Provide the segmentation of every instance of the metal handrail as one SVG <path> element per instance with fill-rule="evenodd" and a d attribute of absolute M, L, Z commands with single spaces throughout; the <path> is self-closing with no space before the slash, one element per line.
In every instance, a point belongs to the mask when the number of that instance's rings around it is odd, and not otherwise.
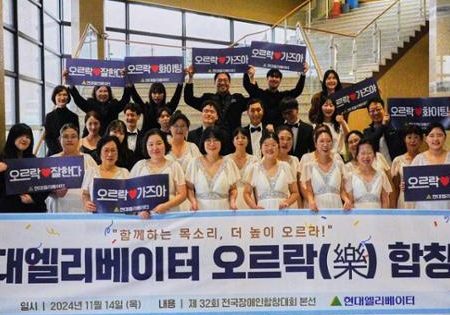
<path fill-rule="evenodd" d="M 73 54 L 75 58 L 79 56 L 85 40 L 88 34 L 89 29 L 91 29 L 99 38 L 103 38 L 103 39 L 107 37 L 108 36 L 104 33 L 99 32 L 91 23 L 88 23 L 84 29 L 79 41 L 78 40 L 78 44 L 74 54 Z"/>

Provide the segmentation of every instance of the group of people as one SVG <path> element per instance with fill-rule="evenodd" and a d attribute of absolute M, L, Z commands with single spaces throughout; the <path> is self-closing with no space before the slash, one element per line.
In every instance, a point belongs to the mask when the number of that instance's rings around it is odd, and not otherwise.
<path fill-rule="evenodd" d="M 78 189 L 59 189 L 55 191 L 6 196 L 4 178 L 7 167 L 4 159 L 19 158 L 32 158 L 33 136 L 30 127 L 24 124 L 14 125 L 9 132 L 5 146 L 0 155 L 0 212 L 96 212 L 96 206 L 93 197 L 93 178 L 122 179 L 155 174 L 169 174 L 169 200 L 151 210 L 138 213 L 143 218 L 148 218 L 154 212 L 199 210 L 308 208 L 314 211 L 325 209 L 352 209 L 403 208 L 450 209 L 450 201 L 404 202 L 403 166 L 450 164 L 450 153 L 445 149 L 446 131 L 439 123 L 432 123 L 425 132 L 416 126 L 407 126 L 402 131 L 393 128 L 382 99 L 376 98 L 367 102 L 367 109 L 372 122 L 363 132 L 349 129 L 345 117 L 336 113 L 336 106 L 330 95 L 342 88 L 338 74 L 332 70 L 326 71 L 322 83 L 322 90 L 312 97 L 309 117 L 311 124 L 299 120 L 299 105 L 296 99 L 302 92 L 308 68 L 305 63 L 305 72 L 300 74 L 297 84 L 292 90 L 279 91 L 282 75 L 276 68 L 267 72 L 267 89 L 261 89 L 255 79 L 255 69 L 250 66 L 243 78 L 243 85 L 250 97 L 230 92 L 230 75 L 225 72 L 215 74 L 216 93 L 206 93 L 198 97 L 194 95 L 194 70 L 192 66 L 186 70 L 188 78 L 184 88 L 185 103 L 201 112 L 202 126 L 191 131 L 189 118 L 177 109 L 184 85 L 178 84 L 171 100 L 167 102 L 165 86 L 160 83 L 153 83 L 149 90 L 149 102 L 144 102 L 133 85 L 127 85 L 120 100 L 114 98 L 109 86 L 95 86 L 91 98 L 86 99 L 81 96 L 75 86 L 57 86 L 51 98 L 56 107 L 45 118 L 45 138 L 49 157 L 84 156 L 85 173 L 82 186 Z M 84 130 L 80 130 L 77 116 L 66 107 L 71 100 L 85 113 Z M 247 112 L 251 124 L 243 127 L 241 121 L 242 112 Z M 423 138 L 428 148 L 420 153 Z M 142 128 L 138 130 L 138 122 L 142 114 L 143 120 Z M 120 112 L 124 113 L 124 121 L 118 119 Z"/>

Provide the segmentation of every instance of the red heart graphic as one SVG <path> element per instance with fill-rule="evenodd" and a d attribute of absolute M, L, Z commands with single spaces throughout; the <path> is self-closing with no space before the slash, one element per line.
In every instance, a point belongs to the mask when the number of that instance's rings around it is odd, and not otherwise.
<path fill-rule="evenodd" d="M 92 68 L 92 75 L 96 76 L 100 76 L 101 74 L 101 68 L 95 67 L 97 68 Z"/>
<path fill-rule="evenodd" d="M 353 101 L 357 99 L 357 97 L 356 93 L 353 93 L 349 94 L 349 97 L 351 101 Z"/>
<path fill-rule="evenodd" d="M 151 65 L 151 71 L 154 72 L 158 72 L 159 70 L 159 65 L 155 64 L 153 65 Z"/>
<path fill-rule="evenodd" d="M 273 59 L 278 60 L 282 57 L 282 53 L 280 52 L 274 52 L 273 55 Z"/>
<path fill-rule="evenodd" d="M 48 177 L 52 174 L 51 169 L 52 168 L 41 168 L 40 170 L 40 174 L 44 177 Z"/>
<path fill-rule="evenodd" d="M 128 195 L 129 195 L 131 199 L 135 199 L 137 196 L 137 189 L 133 188 L 135 189 L 132 189 L 128 190 Z"/>
<path fill-rule="evenodd" d="M 448 176 L 442 176 L 441 175 L 440 180 L 443 186 L 447 186 L 450 182 L 450 177 Z"/>
<path fill-rule="evenodd" d="M 226 57 L 223 56 L 218 58 L 218 61 L 220 64 L 224 64 L 226 60 Z"/>
<path fill-rule="evenodd" d="M 420 107 L 416 107 L 414 110 L 414 112 L 415 116 L 419 116 L 418 117 L 422 116 L 423 109 Z"/>

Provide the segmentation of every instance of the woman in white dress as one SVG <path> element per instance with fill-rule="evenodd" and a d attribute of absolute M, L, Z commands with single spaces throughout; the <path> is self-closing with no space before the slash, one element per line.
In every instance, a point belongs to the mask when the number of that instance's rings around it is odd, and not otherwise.
<path fill-rule="evenodd" d="M 418 154 L 411 163 L 411 166 L 434 165 L 450 164 L 450 152 L 445 149 L 446 136 L 446 132 L 442 124 L 438 123 L 431 123 L 425 132 L 425 141 L 428 145 L 428 149 L 422 153 Z M 415 209 L 450 210 L 450 200 L 436 201 L 432 200 L 430 201 L 421 201 L 415 202 Z"/>
<path fill-rule="evenodd" d="M 79 148 L 80 144 L 79 129 L 73 124 L 69 123 L 62 126 L 60 130 L 60 135 L 59 139 L 62 148 L 62 152 L 52 155 L 52 157 L 82 156 L 84 161 L 84 170 L 85 174 L 92 168 L 96 168 L 97 164 L 93 158 L 88 154 L 80 152 Z M 80 188 L 73 188 L 69 189 L 65 188 L 56 190 L 50 193 L 49 197 L 46 200 L 48 211 L 53 213 L 64 212 L 85 212 L 81 198 L 82 192 L 81 186 Z"/>
<path fill-rule="evenodd" d="M 169 201 L 159 204 L 154 208 L 151 211 L 157 213 L 164 213 L 168 211 L 179 211 L 178 206 L 186 199 L 187 193 L 184 173 L 179 163 L 165 157 L 166 153 L 170 150 L 170 146 L 165 136 L 161 130 L 155 128 L 146 132 L 143 138 L 143 143 L 147 149 L 143 152 L 145 159 L 139 161 L 135 164 L 130 173 L 130 178 L 158 174 L 168 174 L 169 180 Z M 145 219 L 150 217 L 150 212 L 148 211 L 142 211 L 138 214 Z"/>
<path fill-rule="evenodd" d="M 244 198 L 249 207 L 253 209 L 284 209 L 289 207 L 298 201 L 299 196 L 297 184 L 297 181 L 288 163 L 278 160 L 279 152 L 279 140 L 276 134 L 272 132 L 264 131 L 260 141 L 261 147 L 261 152 L 263 156 L 262 160 L 252 165 L 249 169 L 245 176 Z M 256 201 L 251 198 L 253 190 L 255 193 Z"/>
<path fill-rule="evenodd" d="M 280 147 L 278 159 L 281 161 L 287 162 L 290 166 L 295 179 L 298 183 L 300 178 L 299 175 L 299 161 L 297 157 L 289 154 L 291 152 L 293 145 L 293 140 L 294 136 L 290 127 L 283 125 L 276 129 L 276 133 L 278 137 Z M 299 198 L 296 203 L 291 204 L 291 208 L 302 208 L 302 199 L 299 193 Z M 299 190 L 299 185 L 297 185 L 297 186 Z"/>
<path fill-rule="evenodd" d="M 196 157 L 202 156 L 198 148 L 194 143 L 186 141 L 190 125 L 189 119 L 180 111 L 176 111 L 171 117 L 169 123 L 171 136 L 169 142 L 171 145 L 171 151 L 165 156 L 169 159 L 178 162 L 182 168 L 184 175 L 186 172 L 187 166 L 190 160 Z M 180 211 L 187 211 L 191 209 L 191 205 L 188 199 L 185 199 L 178 207 Z"/>
<path fill-rule="evenodd" d="M 414 209 L 414 203 L 410 202 L 405 202 L 404 197 L 404 192 L 403 169 L 404 166 L 409 166 L 415 157 L 419 154 L 419 150 L 422 143 L 423 137 L 423 133 L 419 126 L 413 125 L 408 125 L 405 129 L 404 136 L 404 140 L 407 151 L 405 154 L 398 156 L 393 160 L 391 168 L 391 173 L 393 184 L 395 188 L 393 194 L 395 194 L 392 199 L 394 202 L 392 205 L 393 208 L 406 209 Z"/>
<path fill-rule="evenodd" d="M 237 195 L 237 190 L 236 185 L 240 178 L 239 171 L 232 159 L 223 159 L 223 153 L 225 140 L 222 132 L 219 127 L 213 126 L 205 129 L 202 135 L 200 143 L 200 150 L 203 155 L 193 159 L 189 162 L 186 173 L 186 180 L 188 191 L 188 197 L 191 203 L 191 210 L 216 210 L 237 209 L 236 201 Z"/>
<path fill-rule="evenodd" d="M 314 140 L 316 149 L 310 162 L 304 164 L 301 174 L 301 182 L 305 189 L 305 197 L 308 201 L 309 208 L 314 211 L 328 208 L 350 210 L 352 206 L 351 201 L 345 189 L 346 180 L 344 174 L 344 165 L 342 161 L 333 158 L 334 153 L 333 148 L 333 140 L 331 132 L 325 129 L 318 129 L 314 135 Z"/>
<path fill-rule="evenodd" d="M 351 194 L 355 209 L 370 209 L 389 208 L 389 194 L 392 190 L 389 180 L 385 173 L 373 167 L 373 163 L 375 158 L 375 152 L 372 144 L 369 140 L 363 139 L 357 144 L 356 157 L 358 163 L 351 174 L 351 178 L 348 182 L 348 186 L 347 191 Z"/>
<path fill-rule="evenodd" d="M 321 109 L 318 113 L 316 120 L 313 125 L 315 127 L 319 124 L 323 124 L 329 127 L 332 135 L 333 141 L 333 151 L 344 155 L 345 151 L 344 139 L 349 132 L 350 131 L 347 123 L 345 120 L 343 115 L 338 115 L 336 111 L 336 105 L 332 99 L 327 97 L 323 97 L 320 99 L 321 105 Z"/>
<path fill-rule="evenodd" d="M 125 168 L 121 168 L 116 165 L 118 158 L 120 143 L 117 137 L 113 136 L 105 136 L 98 141 L 97 148 L 98 155 L 100 156 L 101 164 L 94 168 L 89 169 L 85 174 L 82 186 L 83 191 L 82 194 L 82 198 L 85 210 L 89 212 L 96 212 L 96 204 L 92 201 L 91 197 L 93 194 L 93 184 L 94 178 L 117 179 L 127 179 L 129 176 L 129 171 Z"/>
<path fill-rule="evenodd" d="M 248 206 L 245 201 L 243 196 L 245 183 L 243 180 L 245 174 L 250 166 L 258 161 L 258 158 L 254 155 L 248 154 L 246 150 L 250 137 L 248 129 L 240 127 L 234 131 L 233 136 L 233 144 L 236 152 L 230 154 L 225 157 L 226 158 L 232 159 L 238 168 L 240 173 L 240 179 L 237 183 L 237 191 L 238 193 L 236 203 L 238 209 L 248 209 Z M 251 197 L 254 198 L 254 196 Z"/>

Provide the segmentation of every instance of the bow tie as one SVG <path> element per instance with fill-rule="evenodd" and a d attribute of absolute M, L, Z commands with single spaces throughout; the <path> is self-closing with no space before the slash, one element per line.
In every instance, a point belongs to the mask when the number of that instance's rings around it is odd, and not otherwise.
<path fill-rule="evenodd" d="M 135 136 L 133 135 L 137 136 L 138 134 L 138 132 L 128 132 L 127 130 L 127 135 L 130 136 Z"/>
<path fill-rule="evenodd" d="M 250 127 L 250 131 L 251 133 L 256 132 L 256 131 L 261 132 L 262 128 L 259 126 L 257 127 Z"/>
<path fill-rule="evenodd" d="M 293 124 L 286 124 L 288 127 L 293 128 L 298 128 L 299 127 L 299 123 L 295 123 Z"/>

